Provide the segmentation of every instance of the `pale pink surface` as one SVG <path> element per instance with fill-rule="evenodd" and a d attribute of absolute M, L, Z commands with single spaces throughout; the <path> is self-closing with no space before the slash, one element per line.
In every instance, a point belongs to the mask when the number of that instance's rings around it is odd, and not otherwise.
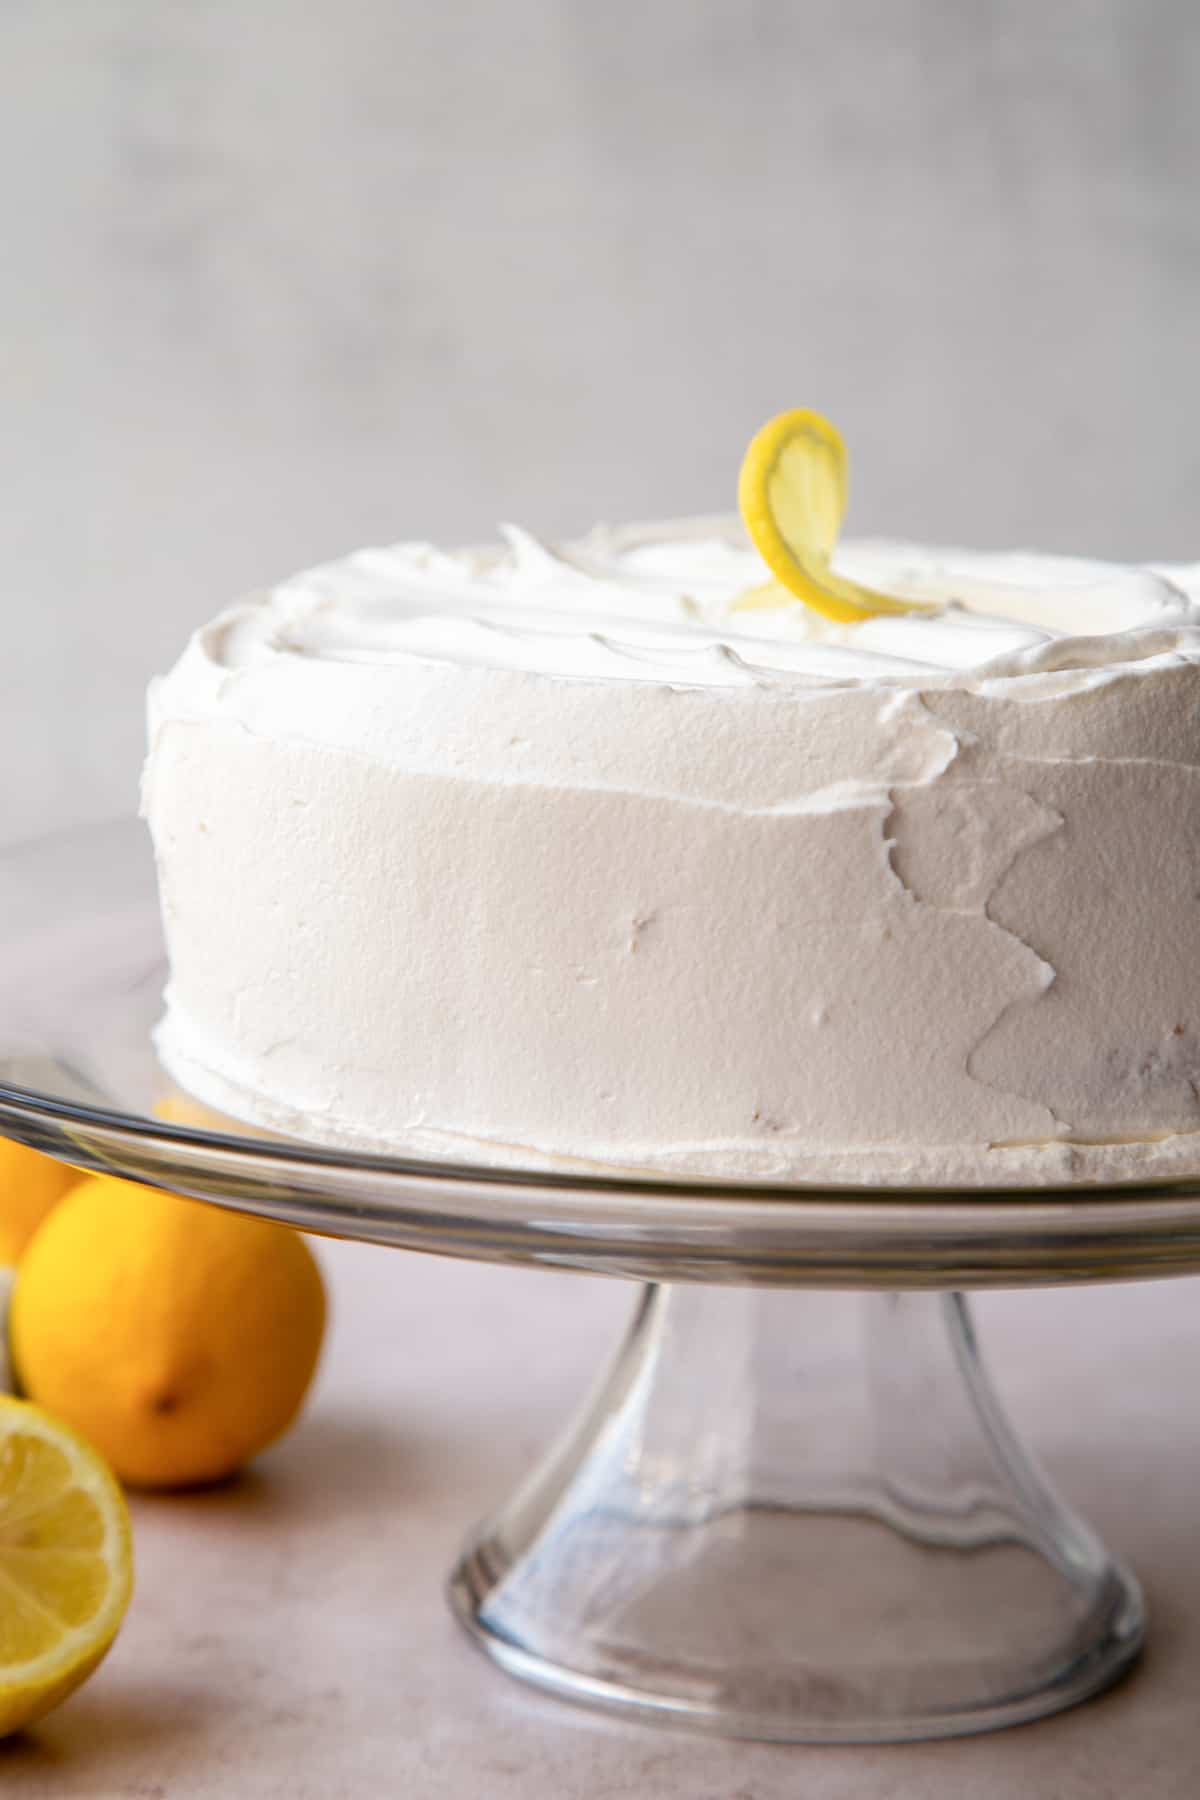
<path fill-rule="evenodd" d="M 978 1310 L 999 1388 L 1053 1477 L 1144 1578 L 1152 1610 L 1151 1650 L 1141 1671 L 1114 1695 L 1048 1722 L 987 1738 L 904 1748 L 819 1750 L 722 1743 L 604 1720 L 538 1697 L 502 1677 L 460 1638 L 441 1601 L 441 1578 L 469 1524 L 505 1494 L 592 1379 L 633 1298 L 624 1283 L 468 1266 L 353 1245 L 321 1245 L 334 1305 L 329 1352 L 312 1405 L 294 1434 L 239 1484 L 206 1495 L 135 1502 L 139 1592 L 115 1650 L 95 1679 L 32 1735 L 0 1746 L 0 1781 L 6 1800 L 394 1800 L 907 1800 L 1194 1800 L 1200 1757 L 1200 1581 L 1196 1496 L 1200 1489 L 1200 1310 L 1196 1282 L 984 1297 Z"/>

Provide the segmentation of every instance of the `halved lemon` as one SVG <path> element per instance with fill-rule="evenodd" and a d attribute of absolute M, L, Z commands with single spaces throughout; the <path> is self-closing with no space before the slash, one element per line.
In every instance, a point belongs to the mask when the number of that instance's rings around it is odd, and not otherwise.
<path fill-rule="evenodd" d="M 119 1484 L 97 1453 L 84 1439 L 41 1408 L 4 1395 L 0 1399 L 0 1736 L 32 1723 L 71 1693 L 98 1665 L 116 1636 L 132 1593 L 132 1551 L 128 1510 Z"/>
<path fill-rule="evenodd" d="M 923 604 L 880 593 L 834 574 L 830 564 L 847 504 L 847 452 L 837 428 L 820 414 L 804 408 L 778 414 L 758 431 L 745 452 L 738 483 L 739 509 L 751 539 L 777 583 L 756 588 L 735 603 L 740 610 L 776 607 L 797 598 L 833 621 L 852 622 L 880 614 L 924 610 Z"/>

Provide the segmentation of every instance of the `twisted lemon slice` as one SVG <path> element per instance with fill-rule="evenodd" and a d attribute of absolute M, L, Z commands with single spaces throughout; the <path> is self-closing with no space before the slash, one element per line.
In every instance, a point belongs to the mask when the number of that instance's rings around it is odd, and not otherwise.
<path fill-rule="evenodd" d="M 777 415 L 759 430 L 745 452 L 738 483 L 739 508 L 748 533 L 775 580 L 737 599 L 735 611 L 779 607 L 798 598 L 827 618 L 850 623 L 876 615 L 928 610 L 921 602 L 898 599 L 847 580 L 831 571 L 831 559 L 847 504 L 847 452 L 841 435 L 830 421 L 809 409 L 797 409 Z"/>

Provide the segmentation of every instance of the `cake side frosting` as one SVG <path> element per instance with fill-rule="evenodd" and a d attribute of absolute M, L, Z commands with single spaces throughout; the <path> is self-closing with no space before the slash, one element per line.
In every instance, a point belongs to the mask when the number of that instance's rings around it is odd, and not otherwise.
<path fill-rule="evenodd" d="M 732 527 L 702 523 L 597 535 L 559 555 L 516 533 L 506 549 L 452 557 L 417 545 L 356 555 L 249 599 L 204 628 L 153 694 L 144 801 L 158 857 L 172 974 L 159 1046 L 175 1077 L 215 1106 L 299 1135 L 413 1153 L 823 1180 L 1034 1181 L 1173 1162 L 1200 1124 L 1200 809 L 1196 808 L 1200 615 L 1193 572 L 855 545 L 841 559 L 855 577 L 942 600 L 938 612 L 834 627 L 797 605 L 757 614 L 736 605 L 763 570 Z"/>

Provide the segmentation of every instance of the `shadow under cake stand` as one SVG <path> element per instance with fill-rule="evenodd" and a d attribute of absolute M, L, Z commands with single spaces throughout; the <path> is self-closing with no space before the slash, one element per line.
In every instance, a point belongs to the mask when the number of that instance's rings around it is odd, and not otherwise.
<path fill-rule="evenodd" d="M 628 1333 L 586 1406 L 516 1495 L 474 1534 L 449 1577 L 450 1605 L 471 1637 L 507 1671 L 571 1700 L 728 1735 L 794 1741 L 881 1741 L 967 1733 L 1036 1718 L 1096 1693 L 1126 1670 L 1141 1646 L 1146 1616 L 1136 1580 L 1053 1491 L 1004 1418 L 981 1362 L 964 1289 L 1160 1276 L 1200 1270 L 1200 1182 L 1099 1191 L 955 1194 L 611 1180 L 385 1159 L 164 1122 L 153 1110 L 168 1086 L 149 1043 L 164 972 L 150 855 L 134 823 L 52 837 L 0 853 L 0 1131 L 72 1162 L 335 1236 L 450 1255 L 622 1276 L 641 1284 Z"/>

